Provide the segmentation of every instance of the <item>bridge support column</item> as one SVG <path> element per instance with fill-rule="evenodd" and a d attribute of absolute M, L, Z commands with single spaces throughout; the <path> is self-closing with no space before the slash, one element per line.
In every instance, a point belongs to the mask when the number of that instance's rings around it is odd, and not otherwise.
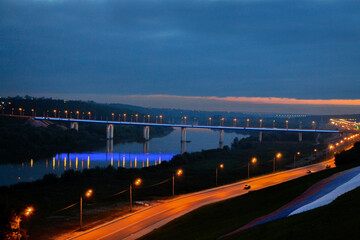
<path fill-rule="evenodd" d="M 224 136 L 224 131 L 225 130 L 221 129 L 219 137 L 219 148 L 222 149 L 223 148 Z"/>
<path fill-rule="evenodd" d="M 302 142 L 302 133 L 299 132 L 298 134 L 299 138 L 299 142 Z"/>
<path fill-rule="evenodd" d="M 113 124 L 107 124 L 106 132 L 106 136 L 108 140 L 109 140 L 113 139 L 114 133 L 114 128 Z"/>
<path fill-rule="evenodd" d="M 149 139 L 149 135 L 150 131 L 149 126 L 145 126 L 144 128 L 144 132 L 143 133 L 144 139 L 145 141 L 149 141 L 150 137 Z"/>
<path fill-rule="evenodd" d="M 113 140 L 112 139 L 108 139 L 106 142 L 106 152 L 109 153 L 113 153 Z"/>
<path fill-rule="evenodd" d="M 259 141 L 261 144 L 262 140 L 262 131 L 260 131 L 259 134 Z"/>
<path fill-rule="evenodd" d="M 71 122 L 70 125 L 71 130 L 72 129 L 76 129 L 74 130 L 78 131 L 78 123 L 76 122 Z"/>
<path fill-rule="evenodd" d="M 181 127 L 181 142 L 186 142 L 186 128 L 185 127 Z"/>
<path fill-rule="evenodd" d="M 181 153 L 185 153 L 186 151 L 186 142 L 181 142 Z"/>
<path fill-rule="evenodd" d="M 145 141 L 143 144 L 143 152 L 146 154 L 150 153 L 149 152 L 149 141 Z"/>

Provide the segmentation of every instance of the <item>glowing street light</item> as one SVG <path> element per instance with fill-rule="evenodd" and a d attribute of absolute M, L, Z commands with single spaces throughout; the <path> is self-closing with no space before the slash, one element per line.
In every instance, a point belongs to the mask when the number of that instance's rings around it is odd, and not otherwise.
<path fill-rule="evenodd" d="M 288 125 L 289 121 L 287 119 L 286 121 L 286 129 L 288 129 Z"/>
<path fill-rule="evenodd" d="M 261 118 L 259 121 L 259 127 L 262 128 L 262 124 L 263 120 Z"/>
<path fill-rule="evenodd" d="M 188 117 L 184 116 L 184 122 L 186 125 L 187 118 Z"/>
<path fill-rule="evenodd" d="M 312 122 L 313 129 L 315 129 L 316 125 L 316 123 L 317 122 L 313 121 Z"/>
<path fill-rule="evenodd" d="M 130 197 L 130 213 L 132 210 L 132 206 L 133 196 L 133 192 L 132 194 L 133 188 L 131 182 L 129 187 Z M 142 180 L 139 178 L 137 178 L 134 183 L 135 186 L 139 186 L 141 184 Z"/>
<path fill-rule="evenodd" d="M 148 119 L 149 124 L 150 122 L 150 115 L 147 115 Z"/>
<path fill-rule="evenodd" d="M 275 120 L 273 120 L 273 128 L 275 128 Z"/>
<path fill-rule="evenodd" d="M 138 121 L 138 114 L 135 114 L 135 117 L 137 123 Z"/>
<path fill-rule="evenodd" d="M 124 118 L 124 122 L 126 122 L 126 114 L 127 113 L 123 114 Z"/>
<path fill-rule="evenodd" d="M 222 169 L 224 168 L 224 164 L 220 164 L 217 168 L 216 166 L 216 186 L 218 186 L 218 170 L 219 168 Z"/>
<path fill-rule="evenodd" d="M 55 119 L 56 118 L 56 114 L 57 110 L 53 110 L 54 114 Z"/>
<path fill-rule="evenodd" d="M 276 159 L 280 159 L 282 156 L 282 154 L 281 153 L 277 153 L 273 160 L 273 172 L 275 172 L 276 168 Z"/>
<path fill-rule="evenodd" d="M 30 216 L 34 211 L 34 208 L 32 207 L 27 207 L 24 212 L 25 217 L 26 216 Z"/>
<path fill-rule="evenodd" d="M 295 167 L 296 157 L 302 153 L 298 152 L 294 154 L 294 169 Z"/>
<path fill-rule="evenodd" d="M 83 204 L 83 194 L 81 194 L 80 197 L 80 230 L 82 230 L 82 216 L 83 214 L 82 215 L 83 210 L 82 212 Z M 93 191 L 94 190 L 90 189 L 85 192 L 85 195 L 87 198 L 91 197 L 92 193 L 93 195 Z"/>
<path fill-rule="evenodd" d="M 114 122 L 114 115 L 116 114 L 112 113 L 112 119 Z"/>
<path fill-rule="evenodd" d="M 334 149 L 334 145 L 330 145 L 329 148 L 329 150 L 333 150 Z"/>
<path fill-rule="evenodd" d="M 250 163 L 255 164 L 257 162 L 257 158 L 253 157 L 255 158 L 250 159 L 252 160 L 248 162 L 248 178 L 250 178 Z"/>
<path fill-rule="evenodd" d="M 63 111 L 65 112 L 66 118 L 68 118 L 68 111 L 67 110 Z"/>
<path fill-rule="evenodd" d="M 91 112 L 88 112 L 89 120 L 91 119 Z"/>
<path fill-rule="evenodd" d="M 212 118 L 210 116 L 209 118 L 209 126 L 211 126 L 211 122 Z"/>
<path fill-rule="evenodd" d="M 172 196 L 176 195 L 175 194 L 175 174 L 173 174 L 172 179 Z M 183 170 L 182 169 L 178 169 L 176 172 L 177 177 L 178 176 L 181 176 L 183 174 Z"/>
<path fill-rule="evenodd" d="M 245 120 L 247 121 L 247 127 L 249 127 L 250 123 L 250 119 Z"/>
<path fill-rule="evenodd" d="M 162 115 L 158 116 L 160 117 L 160 123 L 162 123 L 162 120 L 163 116 Z"/>
<path fill-rule="evenodd" d="M 233 120 L 233 126 L 236 127 L 236 125 L 237 119 L 235 117 Z"/>

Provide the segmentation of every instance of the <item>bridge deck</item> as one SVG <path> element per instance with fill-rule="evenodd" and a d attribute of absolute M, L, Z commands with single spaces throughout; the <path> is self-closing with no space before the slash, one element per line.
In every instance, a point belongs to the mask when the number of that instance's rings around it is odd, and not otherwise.
<path fill-rule="evenodd" d="M 340 131 L 336 130 L 312 129 L 295 129 L 287 128 L 289 129 L 283 128 L 267 128 L 245 127 L 241 127 L 219 126 L 193 125 L 189 124 L 175 124 L 155 123 L 133 122 L 110 121 L 98 120 L 79 119 L 67 118 L 40 117 L 34 117 L 34 119 L 39 120 L 61 121 L 68 122 L 78 122 L 93 123 L 110 124 L 140 126 L 149 126 L 168 127 L 191 128 L 213 129 L 222 130 L 238 130 L 261 131 L 270 131 L 293 132 L 300 132 L 323 133 L 340 133 Z"/>

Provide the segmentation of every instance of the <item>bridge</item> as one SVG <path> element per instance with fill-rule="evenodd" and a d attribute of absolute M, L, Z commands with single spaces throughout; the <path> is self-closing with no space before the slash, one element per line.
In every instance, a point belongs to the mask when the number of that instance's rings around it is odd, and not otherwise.
<path fill-rule="evenodd" d="M 150 137 L 150 127 L 162 127 L 181 128 L 181 142 L 186 142 L 186 129 L 190 128 L 220 130 L 219 141 L 221 147 L 223 142 L 224 134 L 224 130 L 239 131 L 255 131 L 259 132 L 259 141 L 262 142 L 262 133 L 265 131 L 290 132 L 297 132 L 299 137 L 299 142 L 303 141 L 302 140 L 302 133 L 337 133 L 341 135 L 341 132 L 337 130 L 313 129 L 302 129 L 300 124 L 299 128 L 265 128 L 261 127 L 256 127 L 218 126 L 204 125 L 182 124 L 155 123 L 137 122 L 113 121 L 96 120 L 88 119 L 63 118 L 46 117 L 34 117 L 34 119 L 39 120 L 59 121 L 64 122 L 69 122 L 72 129 L 78 130 L 79 126 L 79 123 L 95 123 L 106 124 L 106 135 L 108 140 L 112 140 L 114 136 L 114 125 L 118 125 L 139 126 L 144 127 L 143 135 L 145 142 L 149 141 Z"/>

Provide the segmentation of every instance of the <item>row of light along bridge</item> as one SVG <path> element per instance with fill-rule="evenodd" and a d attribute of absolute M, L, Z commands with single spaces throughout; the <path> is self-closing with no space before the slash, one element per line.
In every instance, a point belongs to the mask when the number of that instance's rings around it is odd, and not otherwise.
<path fill-rule="evenodd" d="M 302 129 L 300 124 L 299 128 L 266 128 L 262 127 L 262 121 L 260 121 L 260 127 L 254 127 L 220 126 L 202 125 L 180 124 L 156 123 L 135 122 L 113 121 L 96 120 L 86 119 L 62 118 L 47 117 L 34 117 L 34 119 L 39 120 L 60 121 L 65 122 L 69 122 L 72 129 L 78 130 L 79 126 L 79 123 L 97 123 L 106 124 L 106 136 L 108 140 L 112 140 L 114 137 L 114 125 L 121 125 L 140 126 L 144 128 L 143 137 L 146 142 L 150 140 L 150 126 L 164 127 L 181 128 L 181 142 L 186 142 L 186 129 L 188 128 L 207 129 L 220 130 L 219 140 L 219 144 L 223 143 L 224 135 L 224 130 L 232 130 L 239 131 L 243 130 L 250 131 L 259 131 L 259 141 L 262 142 L 262 133 L 265 131 L 292 132 L 297 132 L 300 143 L 302 140 L 302 133 L 337 133 L 341 135 L 341 132 L 337 130 L 314 129 Z"/>

